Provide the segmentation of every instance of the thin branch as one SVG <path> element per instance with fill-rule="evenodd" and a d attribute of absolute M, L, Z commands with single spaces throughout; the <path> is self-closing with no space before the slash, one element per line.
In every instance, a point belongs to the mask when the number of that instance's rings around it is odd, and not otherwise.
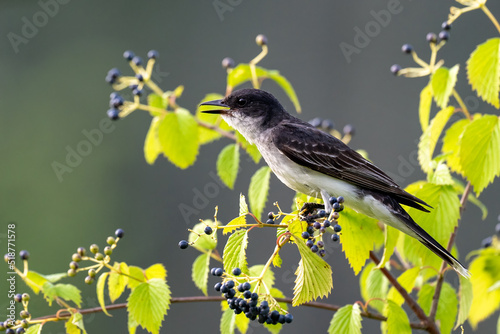
<path fill-rule="evenodd" d="M 444 280 L 444 275 L 447 268 L 447 262 L 443 261 L 440 269 L 436 285 L 435 294 L 434 292 L 431 308 L 431 310 L 429 314 L 429 318 L 433 321 L 435 320 L 439 299 L 443 284 Z M 460 201 L 460 216 L 462 215 L 466 205 L 467 199 L 470 193 L 472 187 L 470 181 L 466 185 Z M 450 239 L 447 246 L 447 250 L 451 252 L 456 236 L 458 225 L 454 230 L 450 237 Z"/>
<path fill-rule="evenodd" d="M 430 333 L 435 334 L 439 334 L 439 331 L 436 326 L 435 322 L 429 320 L 422 308 L 420 306 L 408 293 L 399 283 L 395 277 L 385 268 L 379 268 L 384 275 L 404 299 L 408 305 L 413 311 L 421 321 L 421 325 Z M 370 251 L 370 257 L 373 262 L 378 265 L 380 261 L 374 253 Z"/>
<path fill-rule="evenodd" d="M 197 123 L 201 126 L 206 128 L 217 132 L 223 136 L 233 140 L 236 141 L 238 141 L 237 140 L 236 136 L 232 133 L 228 131 L 225 131 L 219 128 L 218 126 L 206 123 L 197 119 Z"/>
<path fill-rule="evenodd" d="M 179 303 L 206 302 L 220 302 L 225 300 L 225 298 L 221 296 L 193 296 L 189 297 L 174 297 L 170 300 L 172 304 Z M 303 306 L 327 310 L 337 312 L 341 307 L 341 306 L 317 302 L 309 302 L 301 305 Z M 46 319 L 68 320 L 71 315 L 68 311 L 61 311 L 54 315 L 45 316 L 32 319 L 32 322 L 36 321 L 40 322 Z M 387 318 L 380 314 L 362 311 L 361 314 L 363 317 L 380 321 L 387 321 Z M 103 311 L 101 307 L 96 307 L 92 308 L 77 310 L 81 314 L 87 314 L 98 313 Z M 119 303 L 105 306 L 107 311 L 127 308 L 127 303 Z M 410 323 L 411 328 L 425 330 L 427 327 L 420 323 Z M 276 301 L 291 304 L 294 302 L 291 298 L 276 298 Z"/>

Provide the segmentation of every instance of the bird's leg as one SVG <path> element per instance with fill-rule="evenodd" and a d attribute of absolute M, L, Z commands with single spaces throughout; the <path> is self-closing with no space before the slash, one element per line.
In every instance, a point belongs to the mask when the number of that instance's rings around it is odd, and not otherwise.
<path fill-rule="evenodd" d="M 330 196 L 325 190 L 321 190 L 321 194 L 324 204 L 325 210 L 327 213 L 331 213 L 333 210 L 332 205 L 329 200 Z"/>
<path fill-rule="evenodd" d="M 307 214 L 311 214 L 317 209 L 323 209 L 324 207 L 324 205 L 319 203 L 309 202 L 305 202 L 302 207 L 299 211 L 301 216 L 305 218 L 309 215 Z"/>

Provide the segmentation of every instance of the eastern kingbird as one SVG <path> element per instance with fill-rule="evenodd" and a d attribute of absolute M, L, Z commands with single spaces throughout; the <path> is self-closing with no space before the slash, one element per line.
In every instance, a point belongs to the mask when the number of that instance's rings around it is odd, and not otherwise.
<path fill-rule="evenodd" d="M 234 92 L 223 99 L 206 102 L 201 105 L 222 107 L 224 109 L 208 110 L 203 112 L 220 114 L 227 123 L 242 134 L 251 143 L 255 143 L 263 157 L 276 176 L 291 189 L 324 200 L 326 210 L 331 210 L 329 196 L 343 196 L 347 205 L 358 212 L 379 220 L 418 240 L 433 252 L 445 261 L 464 277 L 470 277 L 468 270 L 413 220 L 400 204 L 406 205 L 429 213 L 425 206 L 430 207 L 427 203 L 405 191 L 380 169 L 336 138 L 289 114 L 274 96 L 264 91 L 256 89 L 243 89 Z"/>

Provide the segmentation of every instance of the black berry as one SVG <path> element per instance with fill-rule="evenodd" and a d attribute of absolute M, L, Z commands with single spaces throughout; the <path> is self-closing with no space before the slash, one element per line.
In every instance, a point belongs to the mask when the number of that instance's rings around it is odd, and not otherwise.
<path fill-rule="evenodd" d="M 442 23 L 441 28 L 444 30 L 450 30 L 451 28 L 451 24 L 450 24 L 446 21 Z"/>
<path fill-rule="evenodd" d="M 21 250 L 19 254 L 20 258 L 23 260 L 27 260 L 29 259 L 29 255 L 30 255 L 28 251 L 24 250 Z"/>
<path fill-rule="evenodd" d="M 338 203 L 342 204 L 343 202 L 344 204 L 344 197 L 343 196 L 339 196 L 337 199 Z"/>
<path fill-rule="evenodd" d="M 287 313 L 285 316 L 285 322 L 287 323 L 291 323 L 293 320 L 293 315 L 291 313 Z"/>
<path fill-rule="evenodd" d="M 430 43 L 436 43 L 437 39 L 437 37 L 435 33 L 434 33 L 431 32 L 426 35 L 426 40 Z"/>
<path fill-rule="evenodd" d="M 21 301 L 22 303 L 22 295 L 20 294 L 16 294 L 14 297 L 14 299 L 15 301 L 20 303 Z"/>
<path fill-rule="evenodd" d="M 214 275 L 217 276 L 222 276 L 223 272 L 223 269 L 222 268 L 218 268 L 214 271 Z"/>
<path fill-rule="evenodd" d="M 302 233 L 302 238 L 305 239 L 309 239 L 310 235 L 307 231 L 306 231 Z"/>
<path fill-rule="evenodd" d="M 395 64 L 391 66 L 390 71 L 395 75 L 397 75 L 401 69 L 402 69 L 400 65 L 396 64 Z"/>
<path fill-rule="evenodd" d="M 487 248 L 491 246 L 492 244 L 492 237 L 490 236 L 482 240 L 481 244 L 483 248 Z"/>
<path fill-rule="evenodd" d="M 337 198 L 335 197 L 330 197 L 329 200 L 330 204 L 332 205 L 337 202 Z"/>
<path fill-rule="evenodd" d="M 327 252 L 323 249 L 321 249 L 318 251 L 318 255 L 322 257 L 324 257 L 326 253 Z"/>
<path fill-rule="evenodd" d="M 143 59 L 137 56 L 134 56 L 132 60 L 132 61 L 135 65 L 139 66 L 141 65 L 143 61 L 141 60 Z"/>
<path fill-rule="evenodd" d="M 81 256 L 85 256 L 86 252 L 85 248 L 84 247 L 80 247 L 77 249 L 77 253 Z"/>
<path fill-rule="evenodd" d="M 341 231 L 341 226 L 337 224 L 333 226 L 333 228 L 336 233 L 337 231 L 337 233 Z"/>
<path fill-rule="evenodd" d="M 320 241 L 317 242 L 317 246 L 320 248 L 323 248 L 324 246 L 324 242 L 320 240 Z"/>
<path fill-rule="evenodd" d="M 189 243 L 185 240 L 181 240 L 178 245 L 180 245 L 178 246 L 182 249 L 186 249 L 189 245 Z"/>
<path fill-rule="evenodd" d="M 133 95 L 137 96 L 141 96 L 142 94 L 142 90 L 137 88 L 135 88 L 132 93 L 133 93 Z"/>
<path fill-rule="evenodd" d="M 318 211 L 318 216 L 321 217 L 321 218 L 326 216 L 326 212 L 325 210 L 322 210 Z"/>
<path fill-rule="evenodd" d="M 135 54 L 132 51 L 128 50 L 123 53 L 123 57 L 127 60 L 130 61 L 134 58 Z"/>
<path fill-rule="evenodd" d="M 243 290 L 250 290 L 251 286 L 252 285 L 248 282 L 244 282 L 242 286 Z"/>
<path fill-rule="evenodd" d="M 210 226 L 206 226 L 204 230 L 205 234 L 209 235 L 212 234 L 213 231 L 211 227 Z"/>
<path fill-rule="evenodd" d="M 348 124 L 344 126 L 343 130 L 344 134 L 354 136 L 355 132 L 355 129 L 353 125 L 349 124 Z"/>
<path fill-rule="evenodd" d="M 136 74 L 136 76 L 134 76 L 138 79 L 137 80 L 141 82 L 144 81 L 143 75 L 141 74 Z"/>
<path fill-rule="evenodd" d="M 154 50 L 150 50 L 147 54 L 147 57 L 150 59 L 156 59 L 160 56 L 159 55 L 158 51 Z"/>
<path fill-rule="evenodd" d="M 324 228 L 327 228 L 331 226 L 331 222 L 329 220 L 325 220 L 323 224 Z"/>
<path fill-rule="evenodd" d="M 215 291 L 219 292 L 220 290 L 221 292 L 221 286 L 223 285 L 219 282 L 217 282 L 214 286 Z"/>
<path fill-rule="evenodd" d="M 313 225 L 314 228 L 318 230 L 321 228 L 321 223 L 317 222 L 316 221 Z"/>
<path fill-rule="evenodd" d="M 339 240 L 339 236 L 336 234 L 332 234 L 331 239 L 332 241 L 337 242 Z"/>
<path fill-rule="evenodd" d="M 412 52 L 413 51 L 413 47 L 409 44 L 404 44 L 401 49 L 403 53 L 407 53 L 408 54 Z"/>
<path fill-rule="evenodd" d="M 265 35 L 261 34 L 259 34 L 256 38 L 256 43 L 260 46 L 267 45 L 268 43 L 267 37 Z"/>
<path fill-rule="evenodd" d="M 123 238 L 124 234 L 124 230 L 120 228 L 115 231 L 115 236 L 119 238 Z"/>
<path fill-rule="evenodd" d="M 311 251 L 315 253 L 318 252 L 319 249 L 317 245 L 313 245 L 311 248 Z"/>
<path fill-rule="evenodd" d="M 314 241 L 311 239 L 309 239 L 308 241 L 307 239 L 306 246 L 310 248 L 314 245 Z"/>
<path fill-rule="evenodd" d="M 444 30 L 440 32 L 439 35 L 438 34 L 440 40 L 448 41 L 446 40 L 448 40 L 450 36 L 448 32 Z"/>
<path fill-rule="evenodd" d="M 107 111 L 107 116 L 112 120 L 118 120 L 119 118 L 119 110 L 115 108 L 112 108 Z"/>
<path fill-rule="evenodd" d="M 234 68 L 235 64 L 234 60 L 232 58 L 228 57 L 227 57 L 222 60 L 222 67 L 226 69 L 233 68 Z"/>
<path fill-rule="evenodd" d="M 270 220 L 269 218 L 266 222 L 266 224 L 274 224 L 274 220 L 270 218 Z"/>

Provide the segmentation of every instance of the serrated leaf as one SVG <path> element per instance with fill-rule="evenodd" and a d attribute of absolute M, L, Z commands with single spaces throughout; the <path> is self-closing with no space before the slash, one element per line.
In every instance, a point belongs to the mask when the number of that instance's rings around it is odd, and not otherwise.
<path fill-rule="evenodd" d="M 382 312 L 384 308 L 385 304 L 382 300 L 371 300 L 372 298 L 386 299 L 389 287 L 389 283 L 387 279 L 379 269 L 373 263 L 369 263 L 363 270 L 360 278 L 361 294 L 366 303 L 367 302 L 370 301 L 369 306 L 380 312 Z"/>
<path fill-rule="evenodd" d="M 427 173 L 433 170 L 432 159 L 433 154 L 438 140 L 445 126 L 449 119 L 452 115 L 454 111 L 454 107 L 448 107 L 438 112 L 431 122 L 428 128 L 422 133 L 418 146 L 418 156 L 419 162 L 423 171 Z"/>
<path fill-rule="evenodd" d="M 454 329 L 456 329 L 461 325 L 467 320 L 472 303 L 473 294 L 471 280 L 467 279 L 460 275 L 459 276 L 460 281 L 459 294 L 460 299 L 458 316 L 456 324 Z"/>
<path fill-rule="evenodd" d="M 430 82 L 428 85 L 424 87 L 420 94 L 419 111 L 419 118 L 422 131 L 426 130 L 429 124 L 430 115 L 432 103 L 432 90 Z"/>
<path fill-rule="evenodd" d="M 436 320 L 438 320 L 440 329 L 440 333 L 445 334 L 451 333 L 457 315 L 458 303 L 456 291 L 447 282 L 443 282 L 442 288 L 439 299 L 436 314 Z M 430 311 L 435 290 L 435 286 L 427 284 L 424 284 L 418 294 L 418 302 L 426 314 L 428 315 Z"/>
<path fill-rule="evenodd" d="M 198 287 L 202 291 L 204 295 L 207 295 L 207 289 L 208 277 L 210 257 L 210 253 L 206 253 L 199 255 L 193 263 L 192 268 L 192 279 L 196 287 Z"/>
<path fill-rule="evenodd" d="M 414 220 L 419 225 L 425 230 L 439 243 L 446 246 L 452 233 L 457 225 L 460 214 L 459 210 L 460 206 L 458 195 L 452 186 L 446 185 L 437 185 L 429 183 L 425 183 L 416 190 L 408 188 L 406 190 L 412 194 L 433 206 L 429 213 L 412 208 L 408 208 L 407 211 Z M 442 260 L 436 255 L 415 239 L 404 234 L 399 240 L 403 245 L 403 247 L 398 247 L 402 256 L 417 266 L 430 266 L 438 270 Z"/>
<path fill-rule="evenodd" d="M 234 189 L 234 184 L 238 173 L 239 167 L 240 156 L 239 151 L 239 146 L 236 144 L 229 144 L 219 153 L 216 165 L 218 174 L 223 183 L 229 187 L 230 189 Z"/>
<path fill-rule="evenodd" d="M 113 303 L 121 296 L 125 289 L 128 283 L 128 276 L 127 276 L 129 272 L 127 264 L 123 262 L 121 263 L 116 262 L 113 267 L 119 272 L 111 271 L 109 277 L 108 284 L 109 296 L 112 303 Z"/>
<path fill-rule="evenodd" d="M 297 246 L 301 256 L 300 262 L 295 274 L 297 276 L 295 281 L 293 302 L 292 305 L 295 306 L 320 298 L 327 297 L 333 288 L 332 273 L 331 267 L 322 258 L 310 251 L 310 249 L 306 246 L 305 241 L 298 236 L 296 236 L 293 241 Z"/>
<path fill-rule="evenodd" d="M 144 145 L 144 153 L 146 162 L 151 165 L 155 162 L 158 156 L 162 151 L 162 146 L 159 139 L 158 134 L 158 130 L 160 122 L 160 117 L 157 116 L 152 119 L 150 127 L 147 133 Z"/>
<path fill-rule="evenodd" d="M 452 179 L 450 171 L 448 167 L 445 163 L 441 162 L 439 162 L 435 170 L 432 174 L 429 174 L 430 176 L 429 182 L 438 185 L 453 185 L 453 179 Z"/>
<path fill-rule="evenodd" d="M 43 326 L 42 324 L 36 324 L 31 326 L 26 330 L 25 334 L 40 334 Z"/>
<path fill-rule="evenodd" d="M 469 268 L 472 276 L 471 275 L 470 281 L 472 285 L 472 293 L 473 297 L 468 319 L 473 329 L 476 329 L 478 323 L 489 317 L 491 315 L 500 307 L 500 290 L 489 291 L 491 286 L 500 279 L 500 254 L 498 250 L 491 248 L 481 250 L 479 256 L 472 261 Z"/>
<path fill-rule="evenodd" d="M 245 215 L 250 212 L 249 211 L 248 206 L 246 202 L 245 197 L 243 194 L 240 194 L 239 207 L 239 214 L 240 216 Z"/>
<path fill-rule="evenodd" d="M 411 334 L 412 332 L 407 314 L 406 313 L 401 306 L 390 300 L 388 300 L 385 308 L 384 313 L 387 317 L 387 321 L 385 325 L 387 330 L 387 334 Z"/>
<path fill-rule="evenodd" d="M 248 242 L 248 235 L 247 230 L 239 230 L 234 233 L 229 237 L 227 242 L 224 248 L 223 254 L 223 258 L 224 270 L 228 272 L 235 268 L 240 268 L 244 272 L 248 271 L 246 256 L 246 250 Z"/>
<path fill-rule="evenodd" d="M 474 187 L 474 191 L 479 195 L 493 180 L 496 177 L 500 175 L 500 123 L 499 118 L 495 115 L 486 115 L 476 119 L 466 127 L 460 144 L 460 161 L 462 168 L 464 174 Z"/>
<path fill-rule="evenodd" d="M 394 252 L 400 234 L 398 230 L 388 225 L 385 225 L 384 234 L 384 250 L 383 255 L 377 267 L 378 268 L 383 268 L 385 265 L 390 259 L 390 258 Z"/>
<path fill-rule="evenodd" d="M 158 126 L 158 137 L 162 147 L 163 153 L 173 164 L 182 169 L 184 169 L 192 165 L 196 160 L 199 148 L 198 135 L 198 124 L 195 119 L 188 110 L 181 108 L 177 108 L 174 112 L 166 114 L 160 122 Z"/>
<path fill-rule="evenodd" d="M 420 267 L 413 267 L 403 272 L 397 279 L 398 283 L 410 294 L 414 288 L 415 284 L 420 272 Z M 391 287 L 387 296 L 387 300 L 391 300 L 400 306 L 404 303 L 404 299 L 397 290 L 393 287 Z"/>
<path fill-rule="evenodd" d="M 377 220 L 357 213 L 350 209 L 346 208 L 342 213 L 338 223 L 342 226 L 342 232 L 340 239 L 343 251 L 351 266 L 356 276 L 361 270 L 369 256 L 370 251 L 374 250 L 377 240 L 384 240 L 383 232 L 377 224 Z"/>
<path fill-rule="evenodd" d="M 204 230 L 207 225 L 211 226 L 215 226 L 211 220 L 205 220 L 197 224 L 191 229 L 195 232 L 190 232 L 188 239 L 189 243 L 197 240 L 193 247 L 197 249 L 206 250 L 204 251 L 216 249 L 217 244 L 217 240 L 211 235 L 204 234 Z M 200 237 L 197 236 L 200 235 Z"/>
<path fill-rule="evenodd" d="M 156 279 L 160 279 L 165 280 L 167 276 L 167 273 L 165 267 L 161 264 L 155 264 L 148 267 L 145 271 L 145 273 L 147 280 Z"/>
<path fill-rule="evenodd" d="M 234 311 L 228 308 L 223 312 L 220 323 L 220 330 L 221 334 L 234 334 L 235 326 L 235 316 Z"/>
<path fill-rule="evenodd" d="M 106 280 L 109 275 L 109 272 L 105 272 L 100 275 L 97 281 L 96 286 L 96 292 L 99 304 L 106 315 L 111 317 L 112 315 L 108 313 L 108 312 L 105 306 L 106 306 L 104 298 L 104 292 L 105 284 Z"/>
<path fill-rule="evenodd" d="M 329 334 L 361 334 L 361 327 L 362 329 L 361 320 L 362 322 L 361 314 L 361 310 L 358 304 L 352 305 L 347 305 L 339 309 L 334 315 L 329 326 L 328 331 Z"/>
<path fill-rule="evenodd" d="M 77 312 L 78 313 L 73 313 L 70 318 L 66 321 L 65 325 L 67 334 L 86 334 L 87 332 L 85 331 L 82 314 Z"/>
<path fill-rule="evenodd" d="M 139 267 L 135 266 L 129 266 L 129 274 L 128 287 L 132 290 L 137 287 L 137 286 L 143 282 L 146 282 L 146 278 L 143 269 Z"/>
<path fill-rule="evenodd" d="M 246 225 L 246 215 L 242 215 L 242 216 L 237 217 L 230 221 L 223 230 L 223 235 L 226 235 L 227 233 L 231 233 L 241 227 L 232 227 L 235 226 Z"/>
<path fill-rule="evenodd" d="M 271 170 L 268 166 L 264 166 L 259 169 L 252 177 L 250 182 L 248 194 L 250 207 L 253 213 L 256 217 L 260 219 L 266 203 L 268 195 L 269 187 L 270 180 Z"/>
<path fill-rule="evenodd" d="M 453 90 L 456 83 L 459 69 L 459 65 L 458 64 L 449 69 L 445 67 L 440 67 L 432 74 L 430 83 L 432 91 L 433 96 L 436 103 L 439 107 L 444 108 L 448 105 L 449 98 Z"/>
<path fill-rule="evenodd" d="M 467 62 L 467 73 L 469 81 L 472 87 L 483 100 L 491 104 L 499 109 L 500 70 L 500 38 L 492 38 L 481 44 L 472 52 Z"/>
<path fill-rule="evenodd" d="M 52 283 L 56 283 L 57 282 L 63 278 L 67 277 L 68 276 L 67 273 L 57 273 L 55 274 L 43 275 L 44 278 L 48 280 L 48 281 Z"/>
<path fill-rule="evenodd" d="M 262 276 L 262 280 L 266 285 L 269 289 L 272 289 L 274 285 L 275 281 L 275 276 L 272 270 L 268 267 L 265 272 L 263 278 Z M 259 264 L 259 265 L 255 265 L 251 267 L 248 269 L 249 275 L 249 276 L 254 277 L 259 277 L 266 266 Z"/>
<path fill-rule="evenodd" d="M 42 275 L 34 271 L 28 271 L 27 275 L 23 278 L 24 282 L 37 294 L 39 293 L 41 288 L 48 280 Z"/>
<path fill-rule="evenodd" d="M 475 195 L 471 193 L 470 192 L 467 200 L 478 207 L 481 210 L 482 214 L 482 220 L 486 219 L 486 218 L 488 214 L 488 210 L 486 206 L 480 201 L 479 201 Z M 463 193 L 465 188 L 463 184 L 458 180 L 454 178 L 453 179 L 454 184 L 453 185 L 457 193 Z"/>
<path fill-rule="evenodd" d="M 50 307 L 55 298 L 58 297 L 63 299 L 67 301 L 71 301 L 75 303 L 79 308 L 81 305 L 81 293 L 79 289 L 75 286 L 70 284 L 63 284 L 59 283 L 55 285 L 47 281 L 43 286 L 44 297 L 47 301 Z"/>
<path fill-rule="evenodd" d="M 223 120 L 221 115 L 217 114 L 204 113 L 200 110 L 206 110 L 199 106 L 201 103 L 209 101 L 222 99 L 224 97 L 220 94 L 214 93 L 210 93 L 205 96 L 200 102 L 197 109 L 196 114 L 196 118 L 202 122 L 206 124 L 216 126 L 225 131 L 229 131 L 233 129 Z M 218 132 L 212 129 L 202 126 L 198 126 L 198 136 L 200 145 L 206 144 L 220 138 L 222 135 Z"/>
<path fill-rule="evenodd" d="M 293 88 L 286 78 L 281 75 L 278 70 L 268 70 L 258 66 L 255 66 L 255 72 L 258 79 L 262 79 L 269 78 L 273 80 L 283 89 L 290 99 L 294 105 L 297 111 L 300 112 L 301 108 L 297 97 Z M 234 88 L 248 81 L 252 81 L 252 76 L 249 64 L 239 64 L 233 69 L 229 73 L 227 77 L 227 82 L 228 86 Z"/>
<path fill-rule="evenodd" d="M 451 170 L 459 174 L 463 174 L 460 159 L 460 141 L 462 137 L 464 131 L 467 125 L 472 122 L 468 119 L 462 119 L 452 124 L 447 130 L 443 139 L 442 151 L 446 156 L 447 164 Z"/>
<path fill-rule="evenodd" d="M 138 326 L 138 324 L 134 318 L 129 314 L 128 317 L 127 327 L 128 327 L 129 334 L 135 334 Z"/>
<path fill-rule="evenodd" d="M 282 262 L 282 260 L 279 254 L 279 252 L 278 252 L 273 259 L 272 264 L 273 262 L 273 266 L 280 268 L 281 268 Z"/>
<path fill-rule="evenodd" d="M 171 295 L 170 290 L 166 282 L 161 279 L 155 278 L 146 282 L 140 283 L 131 293 L 128 298 L 128 302 L 127 309 L 129 313 L 141 327 L 154 334 L 158 333 L 165 315 L 166 315 L 169 308 Z"/>

